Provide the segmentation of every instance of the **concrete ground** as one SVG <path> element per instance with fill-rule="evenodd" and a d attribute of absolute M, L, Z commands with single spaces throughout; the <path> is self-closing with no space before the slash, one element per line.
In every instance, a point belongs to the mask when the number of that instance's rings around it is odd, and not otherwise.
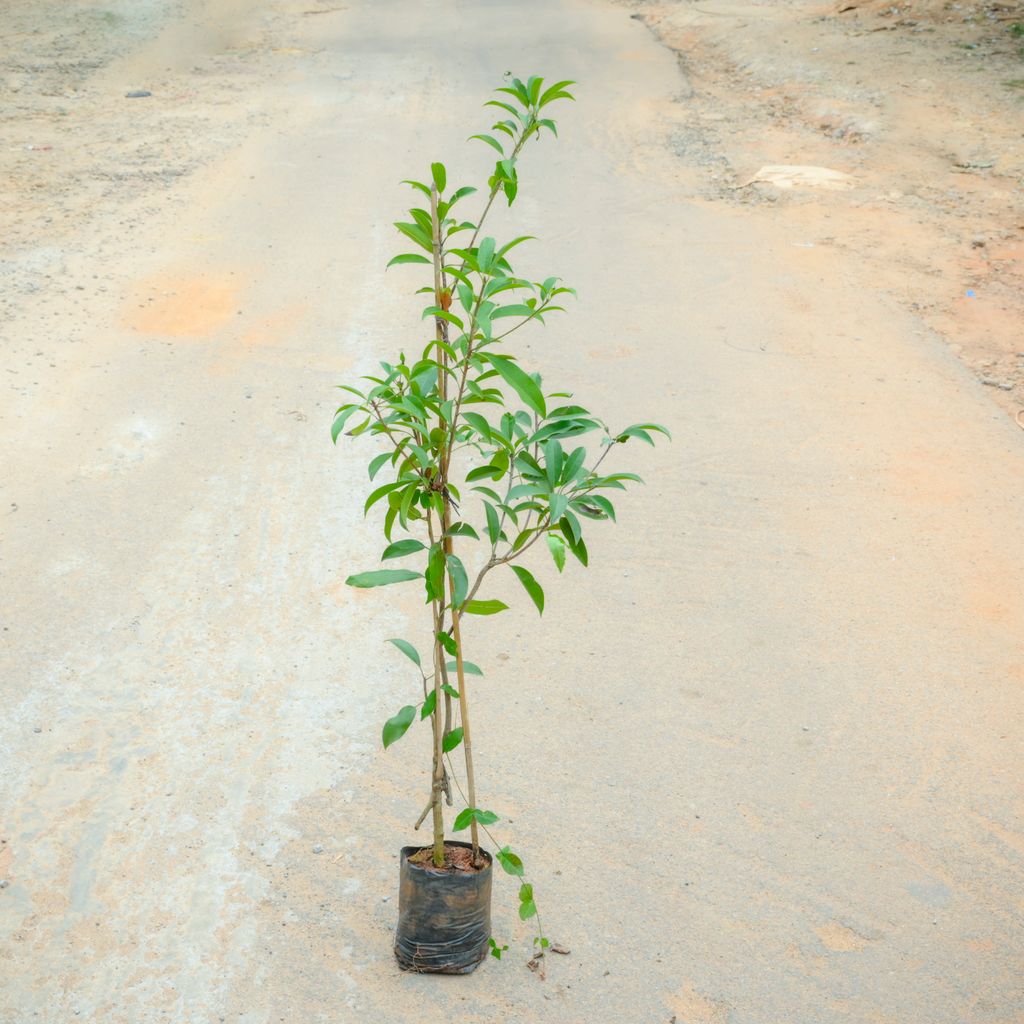
<path fill-rule="evenodd" d="M 668 146 L 661 113 L 685 88 L 675 56 L 624 7 L 583 2 L 260 3 L 110 5 L 120 40 L 82 82 L 46 151 L 68 168 L 13 213 L 36 224 L 9 253 L 0 434 L 0 686 L 0 1020 L 11 1023 L 352 1022 L 783 1024 L 1007 1024 L 1024 1020 L 1024 807 L 1020 779 L 1024 667 L 1024 436 L 968 371 L 849 249 L 802 246 L 785 223 L 695 198 L 685 157 Z M 511 951 L 464 979 L 402 975 L 392 959 L 398 854 L 425 799 L 428 740 L 423 728 L 384 753 L 378 729 L 416 687 L 384 639 L 425 635 L 416 592 L 349 590 L 344 576 L 375 565 L 377 521 L 361 517 L 371 442 L 329 443 L 336 385 L 371 369 L 421 327 L 409 268 L 383 274 L 409 194 L 398 182 L 442 158 L 461 182 L 486 174 L 485 148 L 463 140 L 488 124 L 480 104 L 506 71 L 579 79 L 578 103 L 559 112 L 561 135 L 523 157 L 522 200 L 491 223 L 497 235 L 539 234 L 520 260 L 524 273 L 559 273 L 580 291 L 569 318 L 521 336 L 524 359 L 616 424 L 654 418 L 674 429 L 672 446 L 615 453 L 649 482 L 621 502 L 620 526 L 594 529 L 590 570 L 531 561 L 549 596 L 542 620 L 507 581 L 488 596 L 516 598 L 514 610 L 475 625 L 465 644 L 488 674 L 475 684 L 478 787 L 527 865 L 549 935 L 572 950 L 540 979 L 525 970 L 531 932 L 517 920 L 515 887 L 496 878 L 493 930 Z M 97 129 L 76 121 L 79 102 L 112 132 L 108 145 L 88 149 Z M 178 145 L 179 162 L 153 169 L 162 138 Z M 37 5 L 13 5 L 30 40 Z M 117 149 L 152 130 L 149 150 Z"/>

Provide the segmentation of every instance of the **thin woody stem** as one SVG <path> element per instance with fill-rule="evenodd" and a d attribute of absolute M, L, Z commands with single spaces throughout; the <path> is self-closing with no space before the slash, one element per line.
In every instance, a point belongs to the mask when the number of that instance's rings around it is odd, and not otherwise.
<path fill-rule="evenodd" d="M 417 829 L 429 809 L 433 811 L 433 862 L 436 867 L 442 867 L 444 863 L 444 829 L 442 799 L 445 779 L 442 726 L 439 708 L 441 693 L 441 672 L 443 661 L 443 653 L 438 636 L 441 626 L 442 603 L 436 597 L 432 603 L 432 615 L 434 626 L 434 668 L 433 689 L 435 706 L 431 719 L 433 739 L 433 766 L 430 803 L 416 825 Z M 428 514 L 428 529 L 432 542 L 434 533 L 433 514 Z"/>
<path fill-rule="evenodd" d="M 440 687 L 441 651 L 440 643 L 435 638 L 434 649 L 435 671 L 434 681 L 435 709 L 432 716 L 433 742 L 432 810 L 433 814 L 433 862 L 436 867 L 443 867 L 445 858 L 442 796 L 444 781 L 443 743 L 441 717 L 437 706 L 441 693 Z M 435 620 L 435 626 L 440 624 Z"/>
<path fill-rule="evenodd" d="M 441 493 L 441 541 L 444 551 L 456 650 L 456 666 L 464 747 L 471 806 L 475 806 L 475 778 L 473 770 L 470 726 L 465 678 L 455 597 L 455 584 L 447 558 L 453 554 L 453 543 L 450 534 L 450 509 L 447 484 L 451 453 L 471 354 L 476 308 L 470 321 L 464 367 L 449 436 L 440 413 L 438 425 L 441 438 L 438 454 L 439 477 L 436 483 Z M 431 187 L 431 211 L 433 262 L 435 295 L 438 308 L 446 308 L 447 291 L 443 291 L 443 258 L 438 211 L 438 192 L 436 184 Z M 435 613 L 435 660 L 436 664 L 435 691 L 437 695 L 434 711 L 435 737 L 442 737 L 440 695 L 442 675 L 446 669 L 439 639 L 443 625 L 444 599 Z M 447 352 L 439 345 L 439 366 L 438 385 L 442 407 L 447 399 Z M 479 840 L 476 821 L 472 825 L 473 862 L 479 859 Z M 438 316 L 435 320 L 437 340 L 443 340 L 444 320 Z M 439 749 L 435 744 L 435 756 L 440 756 Z M 450 714 L 450 701 L 445 710 Z M 435 793 L 435 800 L 440 800 L 440 794 Z"/>
<path fill-rule="evenodd" d="M 444 605 L 443 597 L 435 596 L 433 601 L 434 699 L 434 709 L 431 717 L 434 743 L 432 788 L 434 845 L 433 864 L 440 868 L 444 863 L 444 835 L 442 797 L 444 781 L 442 704 L 442 683 L 444 668 L 444 653 L 440 640 L 443 625 Z M 443 307 L 442 278 L 442 256 L 437 202 L 438 196 L 437 188 L 434 184 L 431 189 L 432 244 L 435 296 L 437 308 Z M 438 345 L 439 361 L 438 387 L 442 404 L 446 399 L 446 382 L 447 357 L 443 348 Z M 442 495 L 446 492 L 444 448 L 438 452 L 439 479 L 432 482 L 441 488 Z M 444 341 L 443 318 L 435 317 L 435 336 L 437 341 Z M 447 506 L 444 506 L 440 526 L 442 538 L 447 529 Z M 435 542 L 433 526 L 433 513 L 428 513 L 428 527 L 432 547 Z M 439 428 L 443 430 L 443 419 L 439 414 Z"/>
<path fill-rule="evenodd" d="M 455 607 L 455 588 L 453 576 L 448 573 L 449 591 L 451 596 L 453 637 L 456 648 L 456 668 L 459 694 L 460 716 L 463 732 L 462 742 L 466 766 L 469 807 L 476 808 L 475 777 L 472 754 L 472 743 L 460 629 L 460 621 L 461 615 Z M 471 821 L 471 836 L 474 864 L 479 863 L 479 839 L 476 819 Z"/>

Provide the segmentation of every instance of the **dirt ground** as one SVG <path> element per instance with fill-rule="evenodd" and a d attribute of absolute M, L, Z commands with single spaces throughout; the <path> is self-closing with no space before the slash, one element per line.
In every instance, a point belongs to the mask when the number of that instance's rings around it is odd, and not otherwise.
<path fill-rule="evenodd" d="M 1024 1019 L 1024 696 L 1024 444 L 1023 139 L 1020 4 L 858 4 L 495 0 L 485 5 L 313 0 L 6 0 L 0 32 L 0 238 L 0 695 L 0 1022 L 15 1024 L 370 1022 L 752 1024 L 1020 1024 Z M 375 366 L 419 320 L 407 273 L 383 273 L 408 196 L 398 182 L 441 156 L 461 181 L 485 175 L 488 159 L 463 140 L 487 125 L 479 105 L 506 69 L 578 79 L 580 101 L 560 116 L 561 139 L 523 158 L 523 199 L 492 223 L 497 234 L 540 234 L 532 259 L 580 289 L 569 320 L 523 339 L 526 358 L 613 421 L 662 420 L 675 431 L 673 447 L 628 454 L 649 485 L 622 502 L 619 527 L 596 534 L 587 572 L 531 563 L 549 596 L 543 619 L 517 606 L 466 638 L 487 675 L 476 684 L 478 785 L 528 866 L 549 935 L 572 951 L 537 979 L 512 885 L 495 878 L 494 931 L 512 949 L 465 979 L 402 975 L 391 956 L 400 847 L 411 840 L 427 783 L 424 732 L 382 752 L 378 730 L 414 685 L 382 641 L 422 633 L 419 601 L 344 588 L 347 573 L 368 567 L 376 523 L 361 518 L 367 446 L 329 444 L 334 385 Z M 757 179 L 777 165 L 824 167 L 845 176 L 784 187 Z"/>
<path fill-rule="evenodd" d="M 875 289 L 895 297 L 967 363 L 999 404 L 1013 415 L 1024 409 L 1024 80 L 1024 5 L 1016 2 L 983 3 L 924 0 L 890 3 L 841 0 L 832 7 L 814 3 L 626 3 L 627 8 L 677 54 L 687 84 L 664 114 L 675 150 L 689 166 L 691 186 L 708 202 L 736 204 L 791 231 L 794 246 L 833 246 L 869 267 Z M 820 186 L 781 188 L 755 180 L 764 165 L 820 165 L 850 176 L 844 187 L 823 192 Z"/>

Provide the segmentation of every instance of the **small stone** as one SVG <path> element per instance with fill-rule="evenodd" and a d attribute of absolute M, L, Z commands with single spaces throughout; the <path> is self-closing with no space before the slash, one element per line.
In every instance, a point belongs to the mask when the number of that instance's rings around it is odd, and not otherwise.
<path fill-rule="evenodd" d="M 42 732 L 42 728 L 38 726 L 33 728 L 34 733 L 38 734 Z"/>
<path fill-rule="evenodd" d="M 324 852 L 324 848 L 321 844 L 317 844 L 312 847 L 312 852 L 315 854 L 320 854 Z"/>
<path fill-rule="evenodd" d="M 6 889 L 9 885 L 9 881 L 6 879 L 0 879 L 0 889 Z"/>
<path fill-rule="evenodd" d="M 141 90 L 133 90 L 126 93 L 124 98 L 143 98 L 152 97 L 151 91 L 139 89 Z"/>

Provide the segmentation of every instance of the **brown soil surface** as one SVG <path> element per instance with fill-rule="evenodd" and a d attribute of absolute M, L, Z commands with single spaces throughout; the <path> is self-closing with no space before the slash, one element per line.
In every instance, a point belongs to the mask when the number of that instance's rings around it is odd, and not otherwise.
<path fill-rule="evenodd" d="M 481 851 L 484 861 L 478 866 L 473 863 L 472 850 L 445 843 L 445 862 L 443 867 L 439 868 L 433 865 L 431 847 L 425 847 L 408 857 L 409 863 L 436 873 L 476 873 L 484 869 L 490 862 L 488 857 Z"/>

